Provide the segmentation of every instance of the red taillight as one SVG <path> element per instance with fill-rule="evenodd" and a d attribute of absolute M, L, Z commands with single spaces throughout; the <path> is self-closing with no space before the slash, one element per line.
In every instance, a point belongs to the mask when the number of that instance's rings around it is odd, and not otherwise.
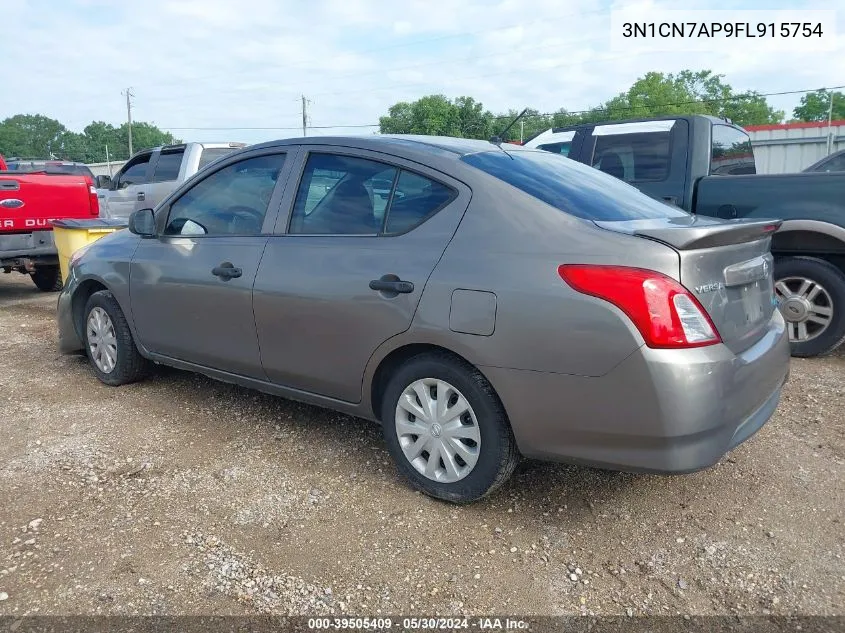
<path fill-rule="evenodd" d="M 91 178 L 86 176 L 85 179 L 89 189 L 89 211 L 90 215 L 95 217 L 99 216 L 99 205 L 96 187 L 94 186 L 94 182 Z"/>
<path fill-rule="evenodd" d="M 679 348 L 700 347 L 717 343 L 721 340 L 711 320 L 695 297 L 678 282 L 658 272 L 644 269 L 618 266 L 578 265 L 561 265 L 558 269 L 559 276 L 576 291 L 602 299 L 615 305 L 629 317 L 638 329 L 650 348 Z"/>

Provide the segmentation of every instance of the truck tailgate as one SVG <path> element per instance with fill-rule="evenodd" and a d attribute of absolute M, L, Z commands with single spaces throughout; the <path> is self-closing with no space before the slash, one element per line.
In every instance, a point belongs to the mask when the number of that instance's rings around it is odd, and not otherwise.
<path fill-rule="evenodd" d="M 64 218 L 82 218 L 96 215 L 96 206 L 92 213 L 90 184 L 83 176 L 32 174 L 10 175 L 8 172 L 0 175 L 0 232 L 6 233 L 50 229 L 52 220 Z"/>

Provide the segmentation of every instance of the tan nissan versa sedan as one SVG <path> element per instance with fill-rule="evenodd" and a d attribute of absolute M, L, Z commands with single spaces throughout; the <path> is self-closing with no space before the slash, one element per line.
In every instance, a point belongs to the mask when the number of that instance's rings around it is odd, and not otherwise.
<path fill-rule="evenodd" d="M 698 217 L 656 201 L 607 174 L 544 151 L 452 138 L 376 136 L 296 139 L 259 144 L 231 153 L 182 185 L 156 208 L 135 211 L 126 230 L 106 236 L 75 255 L 57 308 L 62 351 L 86 350 L 97 378 L 112 386 L 139 380 L 153 362 L 201 372 L 212 377 L 379 421 L 398 468 L 416 488 L 455 503 L 477 500 L 507 480 L 520 455 L 635 471 L 684 472 L 705 468 L 755 433 L 772 416 L 788 373 L 789 348 L 783 319 L 774 302 L 770 240 L 778 221 L 723 221 Z"/>

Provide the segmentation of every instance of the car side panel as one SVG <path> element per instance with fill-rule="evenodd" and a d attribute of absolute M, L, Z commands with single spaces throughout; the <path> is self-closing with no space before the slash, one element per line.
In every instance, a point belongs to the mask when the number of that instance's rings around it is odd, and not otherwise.
<path fill-rule="evenodd" d="M 608 303 L 576 292 L 559 277 L 558 266 L 568 263 L 595 263 L 646 267 L 677 278 L 679 273 L 677 253 L 665 246 L 650 241 L 598 229 L 594 224 L 565 214 L 506 185 L 474 189 L 473 200 L 460 227 L 430 279 L 415 320 L 415 331 L 443 337 L 445 343 L 459 342 L 467 346 L 476 364 L 593 376 L 605 374 L 641 345 L 643 340 L 628 318 Z M 450 332 L 450 309 L 453 290 L 460 289 L 492 292 L 496 298 L 495 329 L 490 337 Z"/>

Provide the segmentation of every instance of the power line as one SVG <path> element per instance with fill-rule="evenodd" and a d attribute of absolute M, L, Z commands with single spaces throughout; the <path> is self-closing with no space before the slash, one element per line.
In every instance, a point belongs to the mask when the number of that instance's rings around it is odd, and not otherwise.
<path fill-rule="evenodd" d="M 568 115 L 587 114 L 604 111 L 625 111 L 652 108 L 662 108 L 698 104 L 726 102 L 745 98 L 779 96 L 816 92 L 820 90 L 832 91 L 845 88 L 845 84 L 836 86 L 806 89 L 762 93 L 751 91 L 726 97 L 710 99 L 703 99 L 669 103 L 614 107 L 597 106 L 591 109 L 528 114 L 523 118 L 552 117 L 558 115 Z M 200 131 L 204 130 L 217 131 L 277 131 L 298 130 L 302 127 L 233 127 L 229 126 L 213 127 L 179 127 L 161 126 L 162 128 L 175 131 Z M 366 128 L 379 127 L 380 123 L 368 124 L 331 125 L 309 126 L 309 129 L 317 129 Z M 514 114 L 493 115 L 495 119 L 512 118 Z"/>
<path fill-rule="evenodd" d="M 845 84 L 840 86 L 824 87 L 815 89 L 797 90 L 763 93 L 758 93 L 754 91 L 750 91 L 726 97 L 710 99 L 703 99 L 681 102 L 658 104 L 646 104 L 635 106 L 606 107 L 600 106 L 584 110 L 576 110 L 560 112 L 528 114 L 525 118 L 534 117 L 546 117 L 564 114 L 587 114 L 598 111 L 622 111 L 649 108 L 659 108 L 698 104 L 726 102 L 746 98 L 780 96 L 813 92 L 820 90 L 835 90 L 845 88 Z M 494 118 L 507 118 L 514 115 L 508 114 L 494 115 Z"/>

